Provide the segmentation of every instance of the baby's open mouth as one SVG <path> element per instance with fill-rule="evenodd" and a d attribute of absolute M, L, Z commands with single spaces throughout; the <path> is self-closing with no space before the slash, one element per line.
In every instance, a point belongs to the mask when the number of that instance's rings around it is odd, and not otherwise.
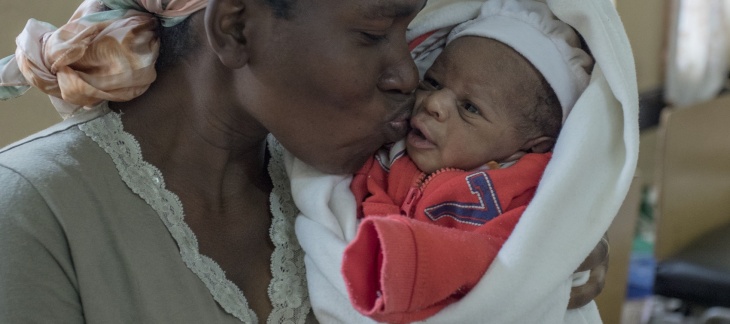
<path fill-rule="evenodd" d="M 419 137 L 420 139 L 427 140 L 424 135 L 421 131 L 421 130 L 417 128 L 413 128 L 411 132 L 413 135 Z"/>
<path fill-rule="evenodd" d="M 410 145 L 414 148 L 425 149 L 431 149 L 436 147 L 436 146 L 421 129 L 412 123 L 412 127 L 410 132 L 409 132 L 407 140 Z"/>

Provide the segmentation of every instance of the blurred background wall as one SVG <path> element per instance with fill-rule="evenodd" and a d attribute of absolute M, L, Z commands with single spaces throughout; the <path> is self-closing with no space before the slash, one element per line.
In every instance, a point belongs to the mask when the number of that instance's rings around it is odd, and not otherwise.
<path fill-rule="evenodd" d="M 661 87 L 663 80 L 663 68 L 664 64 L 663 49 L 665 42 L 665 20 L 668 1 L 664 0 L 616 0 L 616 6 L 627 32 L 628 37 L 632 47 L 636 64 L 638 87 L 640 92 L 650 91 Z"/>
<path fill-rule="evenodd" d="M 75 9 L 81 2 L 77 0 L 0 0 L 0 21 L 2 25 L 0 29 L 0 58 L 13 54 L 16 48 L 15 38 L 22 30 L 29 18 L 33 18 L 51 23 L 55 26 L 59 26 L 66 22 L 73 13 Z M 25 96 L 9 101 L 0 101 L 0 147 L 15 141 L 55 123 L 61 120 L 53 108 L 46 96 L 36 89 L 31 89 Z"/>

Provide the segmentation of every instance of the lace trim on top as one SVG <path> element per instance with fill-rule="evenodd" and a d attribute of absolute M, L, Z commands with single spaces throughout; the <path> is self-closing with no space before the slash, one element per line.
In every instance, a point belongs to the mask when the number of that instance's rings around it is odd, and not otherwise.
<path fill-rule="evenodd" d="M 311 307 L 307 289 L 306 272 L 304 260 L 304 252 L 301 247 L 296 236 L 294 222 L 299 211 L 295 204 L 291 193 L 290 182 L 285 170 L 282 146 L 273 136 L 269 135 L 268 140 L 269 151 L 271 155 L 268 167 L 269 174 L 274 186 L 270 196 L 270 206 L 273 217 L 270 229 L 270 237 L 276 248 L 271 257 L 271 270 L 273 277 L 268 289 L 269 296 L 274 308 L 267 322 L 287 324 L 294 323 L 304 323 Z"/>
<path fill-rule="evenodd" d="M 245 323 L 259 323 L 256 314 L 251 310 L 243 293 L 234 283 L 227 279 L 224 272 L 214 260 L 199 253 L 198 242 L 193 232 L 184 221 L 183 205 L 177 195 L 166 189 L 162 174 L 158 168 L 144 161 L 139 144 L 132 135 L 124 131 L 120 115 L 111 111 L 104 116 L 79 125 L 80 129 L 110 155 L 122 179 L 130 189 L 155 210 L 178 245 L 182 259 L 188 268 L 200 278 L 220 306 L 226 311 Z M 280 144 L 270 137 L 268 141 L 271 154 L 269 173 L 274 186 L 270 198 L 272 218 L 270 237 L 276 247 L 271 257 L 272 280 L 268 290 L 273 309 L 266 323 L 304 323 L 310 309 L 302 250 L 297 241 L 294 230 L 294 221 L 298 211 L 294 205 L 289 188 L 289 183 L 283 165 L 283 159 Z"/>

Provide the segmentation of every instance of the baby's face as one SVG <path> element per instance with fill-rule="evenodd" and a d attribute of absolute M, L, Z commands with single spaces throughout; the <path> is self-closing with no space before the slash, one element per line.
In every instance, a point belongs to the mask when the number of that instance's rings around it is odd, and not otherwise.
<path fill-rule="evenodd" d="M 534 93 L 523 93 L 525 83 L 532 82 L 540 84 L 540 77 L 529 62 L 511 48 L 499 42 L 486 38 L 464 36 L 451 42 L 426 73 L 417 91 L 416 105 L 411 120 L 412 131 L 408 135 L 406 144 L 409 155 L 420 169 L 429 173 L 445 167 L 450 167 L 468 170 L 476 168 L 490 161 L 506 162 L 514 159 L 514 155 L 522 150 L 526 140 L 517 129 L 518 121 L 525 117 L 517 111 L 518 107 L 534 103 Z"/>

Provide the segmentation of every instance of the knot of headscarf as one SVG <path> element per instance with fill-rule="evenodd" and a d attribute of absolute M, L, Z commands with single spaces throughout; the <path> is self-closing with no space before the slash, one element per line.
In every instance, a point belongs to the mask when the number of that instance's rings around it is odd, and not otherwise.
<path fill-rule="evenodd" d="M 57 29 L 48 23 L 30 19 L 16 40 L 17 48 L 15 54 L 0 60 L 0 101 L 20 96 L 33 86 L 48 94 L 59 113 L 65 118 L 83 107 L 91 108 L 105 101 L 128 101 L 142 94 L 156 78 L 155 63 L 159 53 L 159 40 L 156 34 L 158 19 L 166 26 L 173 26 L 207 5 L 208 0 L 172 0 L 163 5 L 162 0 L 85 0 L 66 24 Z M 111 9 L 102 12 L 102 4 Z"/>

